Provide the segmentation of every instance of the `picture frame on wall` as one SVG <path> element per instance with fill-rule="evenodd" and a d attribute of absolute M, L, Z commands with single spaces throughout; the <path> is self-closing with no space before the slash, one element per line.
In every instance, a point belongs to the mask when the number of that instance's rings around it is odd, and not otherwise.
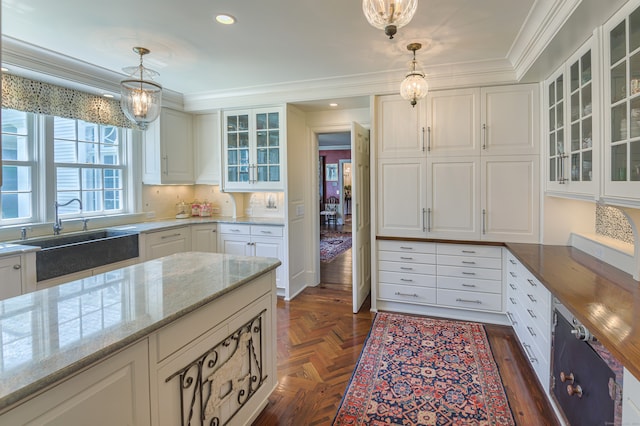
<path fill-rule="evenodd" d="M 338 181 L 338 167 L 337 163 L 333 163 L 331 164 L 326 164 L 325 179 L 327 181 Z"/>

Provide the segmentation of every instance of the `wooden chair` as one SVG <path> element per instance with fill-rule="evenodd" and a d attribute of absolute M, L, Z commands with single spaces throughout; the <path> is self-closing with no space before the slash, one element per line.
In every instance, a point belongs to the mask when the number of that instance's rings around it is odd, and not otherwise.
<path fill-rule="evenodd" d="M 328 225 L 337 225 L 338 212 L 339 200 L 337 197 L 332 196 L 327 199 L 325 203 L 324 208 L 320 213 L 323 218 L 324 216 L 324 223 Z"/>

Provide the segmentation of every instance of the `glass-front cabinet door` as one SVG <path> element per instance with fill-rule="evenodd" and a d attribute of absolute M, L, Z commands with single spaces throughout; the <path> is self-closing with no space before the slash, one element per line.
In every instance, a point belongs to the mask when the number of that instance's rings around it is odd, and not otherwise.
<path fill-rule="evenodd" d="M 281 108 L 271 108 L 240 111 L 227 111 L 224 115 L 225 128 L 224 137 L 224 188 L 228 191 L 244 191 L 283 190 L 282 176 L 284 147 L 283 113 Z"/>
<path fill-rule="evenodd" d="M 593 74 L 595 57 L 593 46 L 595 35 L 584 45 L 555 73 L 547 81 L 548 130 L 547 135 L 548 142 L 547 167 L 547 192 L 574 198 L 585 198 L 592 199 L 596 197 L 598 173 L 597 162 L 597 130 L 597 100 L 598 94 L 597 79 Z"/>
<path fill-rule="evenodd" d="M 604 58 L 608 84 L 605 90 L 605 143 L 606 147 L 605 168 L 605 196 L 629 198 L 640 201 L 640 179 L 640 9 L 637 2 L 632 2 L 617 13 L 604 27 L 606 53 Z"/>

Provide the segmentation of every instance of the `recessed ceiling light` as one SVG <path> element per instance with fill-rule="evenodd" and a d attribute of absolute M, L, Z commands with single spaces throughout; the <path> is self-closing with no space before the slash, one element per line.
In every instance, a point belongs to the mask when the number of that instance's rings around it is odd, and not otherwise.
<path fill-rule="evenodd" d="M 336 103 L 330 103 L 329 106 L 332 107 L 336 107 L 339 105 Z"/>
<path fill-rule="evenodd" d="M 102 95 L 105 97 L 108 98 L 113 98 L 114 96 L 114 95 L 106 93 Z"/>
<path fill-rule="evenodd" d="M 237 21 L 236 20 L 233 16 L 226 14 L 218 14 L 215 18 L 217 22 L 225 25 L 229 25 L 233 24 Z"/>

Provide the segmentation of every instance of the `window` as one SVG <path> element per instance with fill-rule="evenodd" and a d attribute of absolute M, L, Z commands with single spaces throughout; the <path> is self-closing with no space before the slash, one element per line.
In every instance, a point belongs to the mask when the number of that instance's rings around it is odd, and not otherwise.
<path fill-rule="evenodd" d="M 28 113 L 6 109 L 2 109 L 2 164 L 3 182 L 0 203 L 1 210 L 0 223 L 4 225 L 45 221 L 48 213 L 44 208 L 52 209 L 55 201 L 63 204 L 75 198 L 82 200 L 82 211 L 78 202 L 59 207 L 59 214 L 68 216 L 117 214 L 127 212 L 127 179 L 130 161 L 127 146 L 131 131 L 111 125 L 100 125 L 79 120 Z M 46 199 L 45 195 L 53 194 L 56 200 Z M 42 188 L 37 188 L 37 182 L 41 182 Z"/>
<path fill-rule="evenodd" d="M 78 120 L 54 117 L 54 160 L 56 173 L 56 188 L 57 200 L 61 205 L 75 198 L 82 199 L 83 213 L 95 214 L 100 213 L 106 214 L 123 211 L 123 177 L 126 170 L 123 164 L 123 147 L 120 129 L 114 126 L 99 125 Z M 73 203 L 59 208 L 60 214 L 79 213 L 79 204 Z"/>
<path fill-rule="evenodd" d="M 7 223 L 29 221 L 33 218 L 34 210 L 34 196 L 33 185 L 36 166 L 33 148 L 33 128 L 31 114 L 19 111 L 3 109 L 2 114 L 2 173 L 3 181 L 0 202 L 2 215 L 1 216 L 2 221 Z"/>

